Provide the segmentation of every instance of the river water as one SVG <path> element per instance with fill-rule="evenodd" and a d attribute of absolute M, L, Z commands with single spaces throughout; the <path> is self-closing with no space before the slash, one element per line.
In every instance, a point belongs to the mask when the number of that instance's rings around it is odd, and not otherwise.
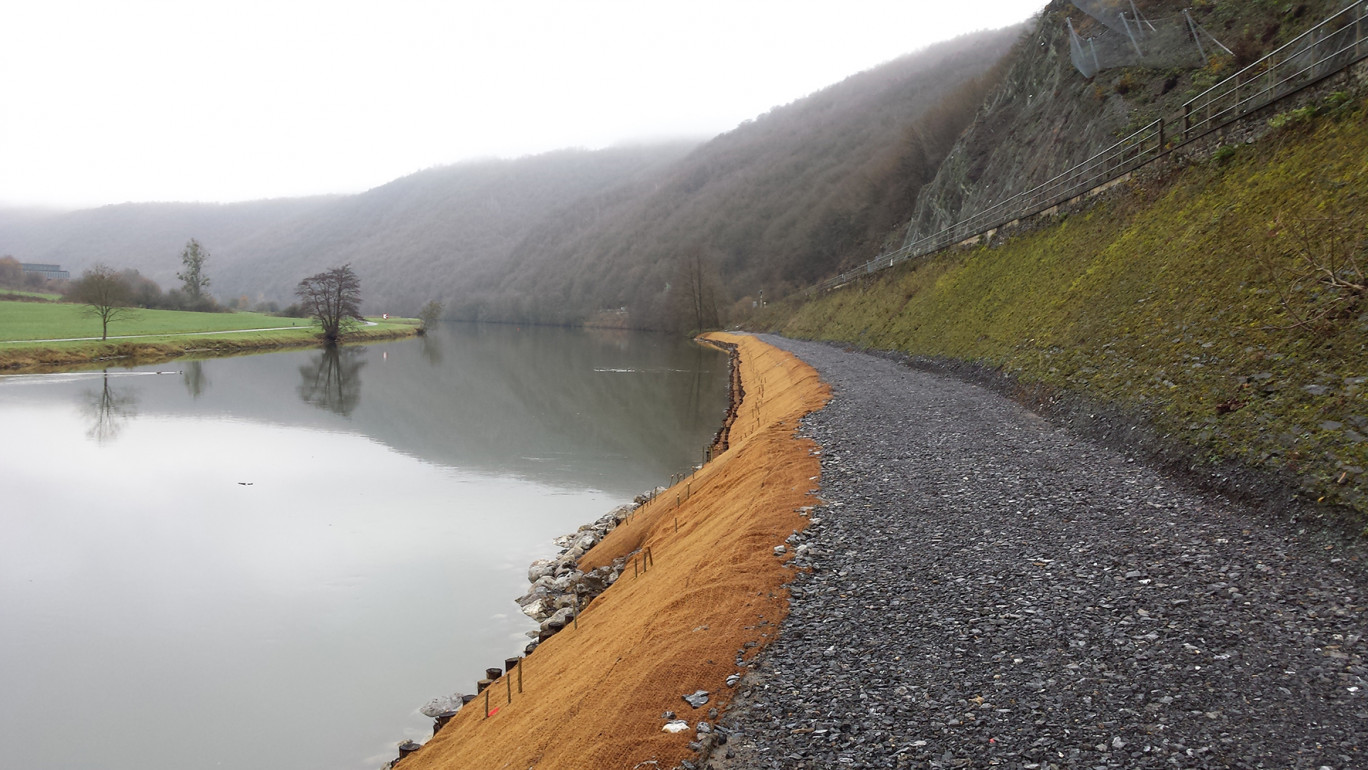
<path fill-rule="evenodd" d="M 396 742 L 430 736 L 431 721 L 416 711 L 434 696 L 471 691 L 484 670 L 521 651 L 533 626 L 512 600 L 525 590 L 528 562 L 556 553 L 551 540 L 697 463 L 726 408 L 726 357 L 690 342 L 658 335 L 446 324 L 425 338 L 354 347 L 172 363 L 128 370 L 0 377 L 0 765 L 28 770 L 373 769 L 396 756 Z"/>

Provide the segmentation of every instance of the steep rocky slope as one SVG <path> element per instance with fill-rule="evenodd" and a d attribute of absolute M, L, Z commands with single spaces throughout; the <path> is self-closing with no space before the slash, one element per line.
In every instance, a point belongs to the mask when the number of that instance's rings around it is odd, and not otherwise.
<path fill-rule="evenodd" d="M 1071 61 L 1070 22 L 1082 39 L 1118 37 L 1079 7 L 1106 6 L 1103 0 L 1079 3 L 1052 0 L 1040 15 L 1037 27 L 1009 54 L 1006 74 L 919 196 L 910 231 L 918 235 L 928 235 L 998 201 L 1046 181 L 1156 119 L 1178 113 L 1182 104 L 1210 85 L 1306 29 L 1340 7 L 1340 0 L 1310 0 L 1296 3 L 1219 0 L 1193 4 L 1185 0 L 1138 0 L 1135 7 L 1158 28 L 1182 31 L 1187 23 L 1182 14 L 1186 8 L 1200 28 L 1229 46 L 1234 54 L 1226 54 L 1201 32 L 1209 62 L 1204 64 L 1195 43 L 1179 34 L 1163 39 L 1164 49 L 1129 66 L 1110 67 L 1087 78 Z M 1130 3 L 1111 3 L 1129 11 Z"/>

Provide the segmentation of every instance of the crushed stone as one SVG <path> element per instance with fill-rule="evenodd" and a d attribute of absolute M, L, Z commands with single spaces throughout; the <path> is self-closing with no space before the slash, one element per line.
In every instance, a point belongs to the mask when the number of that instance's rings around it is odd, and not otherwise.
<path fill-rule="evenodd" d="M 977 385 L 829 345 L 766 337 L 814 366 L 835 393 L 830 404 L 804 420 L 803 431 L 820 445 L 822 504 L 810 513 L 811 526 L 793 539 L 791 610 L 778 638 L 760 654 L 719 726 L 728 739 L 700 761 L 715 769 L 1024 767 L 1029 768 L 1368 767 L 1368 671 L 1364 661 L 1368 588 L 1356 559 L 1255 507 L 1196 491 L 1119 451 L 1094 444 Z"/>

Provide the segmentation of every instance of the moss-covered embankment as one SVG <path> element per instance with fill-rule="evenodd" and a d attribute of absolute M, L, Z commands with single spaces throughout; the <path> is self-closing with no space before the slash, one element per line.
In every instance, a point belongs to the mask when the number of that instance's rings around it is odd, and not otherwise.
<path fill-rule="evenodd" d="M 814 370 L 791 355 L 751 338 L 716 334 L 717 340 L 738 345 L 738 368 L 744 396 L 730 420 L 727 447 L 694 474 L 639 508 L 580 560 L 579 569 L 589 570 L 633 553 L 633 566 L 583 610 L 577 622 L 541 643 L 532 654 L 492 686 L 462 710 L 420 750 L 399 762 L 404 770 L 442 770 L 507 768 L 673 768 L 697 753 L 689 746 L 712 709 L 725 709 L 733 692 L 726 682 L 774 636 L 788 606 L 784 585 L 792 574 L 775 550 L 794 530 L 803 529 L 820 470 L 811 442 L 795 437 L 799 418 L 826 403 L 827 391 Z M 689 722 L 685 732 L 664 732 L 666 710 Z M 709 701 L 695 710 L 682 696 L 707 690 Z"/>
<path fill-rule="evenodd" d="M 1001 372 L 1036 395 L 1101 406 L 1185 453 L 1188 464 L 1251 468 L 1289 483 L 1324 512 L 1346 513 L 1353 528 L 1368 524 L 1368 309 L 1364 274 L 1368 269 L 1368 112 L 1362 103 L 1343 104 L 1342 95 L 1321 118 L 1304 111 L 1279 117 L 1283 127 L 1255 145 L 1223 148 L 1209 161 L 1142 183 L 1091 208 L 994 245 L 938 255 L 805 303 L 775 306 L 761 323 L 790 336 L 838 341 Z"/>

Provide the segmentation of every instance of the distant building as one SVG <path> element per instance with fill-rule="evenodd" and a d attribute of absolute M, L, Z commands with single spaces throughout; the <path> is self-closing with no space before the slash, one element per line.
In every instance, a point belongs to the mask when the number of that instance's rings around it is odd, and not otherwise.
<path fill-rule="evenodd" d="M 49 280 L 60 279 L 70 279 L 69 271 L 62 270 L 59 264 L 20 263 L 23 274 L 38 274 Z"/>

